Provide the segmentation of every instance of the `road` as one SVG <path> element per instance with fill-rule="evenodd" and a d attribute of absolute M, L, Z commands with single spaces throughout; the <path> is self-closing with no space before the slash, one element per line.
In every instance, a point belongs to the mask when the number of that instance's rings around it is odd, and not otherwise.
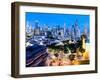
<path fill-rule="evenodd" d="M 41 45 L 33 45 L 35 46 L 30 46 L 26 47 L 26 67 L 31 67 L 44 66 L 44 63 L 48 55 L 48 53 L 46 51 L 46 47 Z"/>

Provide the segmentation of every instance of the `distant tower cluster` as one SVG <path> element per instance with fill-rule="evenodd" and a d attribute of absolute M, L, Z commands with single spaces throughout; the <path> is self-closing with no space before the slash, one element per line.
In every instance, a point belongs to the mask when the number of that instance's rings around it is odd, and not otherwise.
<path fill-rule="evenodd" d="M 74 25 L 72 25 L 71 32 L 71 40 L 77 41 L 80 40 L 80 35 L 81 37 L 80 31 L 77 20 L 76 21 Z"/>
<path fill-rule="evenodd" d="M 86 26 L 84 27 L 83 32 L 79 27 L 77 19 L 74 24 L 70 27 L 67 27 L 65 22 L 62 26 L 58 24 L 53 26 L 49 26 L 51 25 L 47 26 L 49 25 L 45 24 L 41 26 L 40 27 L 39 22 L 37 19 L 34 23 L 34 24 L 33 28 L 28 22 L 26 25 L 26 33 L 30 34 L 34 36 L 43 36 L 48 37 L 49 35 L 49 37 L 61 40 L 69 40 L 76 41 L 80 40 L 82 34 L 83 36 L 83 34 L 86 35 L 87 39 L 89 39 L 89 32 Z"/>

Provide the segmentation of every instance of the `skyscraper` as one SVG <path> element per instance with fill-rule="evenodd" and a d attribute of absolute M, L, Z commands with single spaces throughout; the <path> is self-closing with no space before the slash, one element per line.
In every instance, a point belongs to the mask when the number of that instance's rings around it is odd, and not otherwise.
<path fill-rule="evenodd" d="M 89 42 L 89 31 L 86 25 L 85 24 L 83 33 L 86 37 L 86 41 Z"/>
<path fill-rule="evenodd" d="M 34 33 L 33 30 L 32 26 L 28 21 L 26 24 L 26 35 L 32 37 L 33 33 Z"/>
<path fill-rule="evenodd" d="M 72 25 L 71 30 L 71 40 L 75 41 L 75 29 L 74 25 Z"/>
<path fill-rule="evenodd" d="M 64 35 L 66 35 L 66 24 L 65 22 L 63 28 L 64 26 Z"/>
<path fill-rule="evenodd" d="M 80 40 L 80 30 L 78 24 L 78 22 L 77 19 L 74 25 L 72 25 L 71 32 L 71 40 L 77 41 Z"/>
<path fill-rule="evenodd" d="M 39 23 L 36 19 L 34 26 L 35 25 L 34 31 L 34 35 L 38 36 L 39 34 L 40 36 L 40 28 Z"/>
<path fill-rule="evenodd" d="M 69 40 L 71 39 L 71 35 L 70 28 L 66 28 L 66 39 Z"/>
<path fill-rule="evenodd" d="M 80 30 L 78 24 L 78 22 L 77 19 L 74 25 L 74 29 L 75 33 L 74 31 L 75 35 L 74 33 L 75 36 L 75 39 L 76 41 L 80 39 Z"/>

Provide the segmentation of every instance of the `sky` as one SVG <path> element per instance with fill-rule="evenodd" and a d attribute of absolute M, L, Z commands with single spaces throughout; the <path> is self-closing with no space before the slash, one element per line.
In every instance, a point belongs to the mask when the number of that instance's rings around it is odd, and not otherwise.
<path fill-rule="evenodd" d="M 51 27 L 52 27 L 56 25 L 59 25 L 63 27 L 64 24 L 66 24 L 66 27 L 69 28 L 74 24 L 75 24 L 76 20 L 81 31 L 84 29 L 84 26 L 88 27 L 86 28 L 89 29 L 90 25 L 90 16 L 88 15 L 84 15 L 80 14 L 82 15 L 76 14 L 65 14 L 51 13 L 42 13 L 30 12 L 26 12 L 25 16 L 26 18 L 26 25 L 27 23 L 33 27 L 34 27 L 35 20 L 36 21 L 38 21 L 40 26 L 43 27 L 44 27 L 44 23 L 45 24 Z"/>

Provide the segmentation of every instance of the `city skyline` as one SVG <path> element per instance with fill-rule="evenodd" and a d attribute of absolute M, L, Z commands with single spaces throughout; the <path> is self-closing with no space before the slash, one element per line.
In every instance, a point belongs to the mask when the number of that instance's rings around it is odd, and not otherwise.
<path fill-rule="evenodd" d="M 89 23 L 90 19 L 90 16 L 89 15 L 85 15 L 73 14 L 65 14 L 51 13 L 38 13 L 34 12 L 36 13 L 32 12 L 26 12 L 25 17 L 26 15 L 26 27 L 31 26 L 33 29 L 35 26 L 35 22 L 38 21 L 40 27 L 45 27 L 45 25 L 49 26 L 51 28 L 57 26 L 55 25 L 59 25 L 61 27 L 65 26 L 63 25 L 65 24 L 67 28 L 71 28 L 73 24 L 74 25 L 77 21 L 78 25 L 78 26 L 81 32 L 83 31 L 81 30 L 84 30 L 85 25 L 89 31 L 90 21 Z"/>

